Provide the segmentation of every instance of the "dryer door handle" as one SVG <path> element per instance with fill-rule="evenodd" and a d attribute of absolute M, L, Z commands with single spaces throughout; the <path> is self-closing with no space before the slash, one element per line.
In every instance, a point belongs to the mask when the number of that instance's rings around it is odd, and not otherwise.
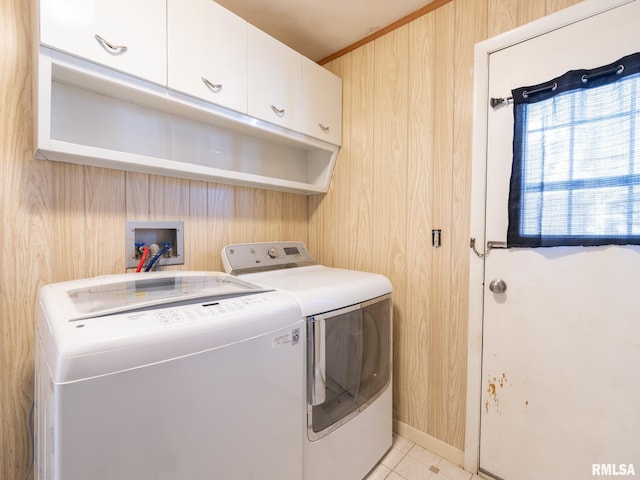
<path fill-rule="evenodd" d="M 309 405 L 316 406 L 325 402 L 326 398 L 326 368 L 325 345 L 325 319 L 314 319 L 309 324 L 309 340 L 308 350 L 309 352 L 308 393 Z"/>

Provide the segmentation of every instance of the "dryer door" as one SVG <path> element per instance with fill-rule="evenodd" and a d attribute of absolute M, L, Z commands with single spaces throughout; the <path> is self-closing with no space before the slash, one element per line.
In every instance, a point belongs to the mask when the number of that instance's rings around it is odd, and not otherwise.
<path fill-rule="evenodd" d="M 307 399 L 308 419 L 308 436 L 311 441 L 321 438 L 347 422 L 363 410 L 381 394 L 391 381 L 391 345 L 392 339 L 391 316 L 392 308 L 391 295 L 386 295 L 360 304 L 308 318 L 308 395 Z"/>

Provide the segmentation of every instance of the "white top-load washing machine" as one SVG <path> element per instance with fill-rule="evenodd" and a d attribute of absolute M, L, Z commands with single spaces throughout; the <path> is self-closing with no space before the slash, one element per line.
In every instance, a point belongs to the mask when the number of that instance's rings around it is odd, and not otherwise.
<path fill-rule="evenodd" d="M 392 332 L 392 286 L 386 277 L 376 274 L 327 267 L 316 263 L 301 241 L 230 245 L 223 248 L 222 257 L 226 271 L 255 284 L 289 293 L 297 299 L 306 322 L 307 348 L 307 388 L 304 423 L 303 480 L 360 480 L 371 470 L 392 444 L 392 390 L 391 386 Z"/>
<path fill-rule="evenodd" d="M 290 295 L 260 287 L 222 273 L 172 272 L 115 275 L 44 286 L 39 293 L 36 324 L 36 478 L 40 480 L 177 480 L 212 478 L 235 480 L 300 480 L 302 473 L 302 438 L 304 345 L 300 307 Z"/>

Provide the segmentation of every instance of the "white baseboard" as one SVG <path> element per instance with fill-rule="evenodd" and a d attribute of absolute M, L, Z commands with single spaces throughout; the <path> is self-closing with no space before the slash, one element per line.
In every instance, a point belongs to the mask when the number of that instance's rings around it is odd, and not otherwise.
<path fill-rule="evenodd" d="M 459 466 L 463 467 L 464 461 L 464 452 L 457 448 L 399 421 L 394 419 L 393 422 L 393 429 L 395 433 L 440 456 Z"/>

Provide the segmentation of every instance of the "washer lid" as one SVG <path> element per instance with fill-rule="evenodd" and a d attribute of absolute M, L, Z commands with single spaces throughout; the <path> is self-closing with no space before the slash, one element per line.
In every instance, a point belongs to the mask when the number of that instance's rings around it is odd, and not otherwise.
<path fill-rule="evenodd" d="M 328 267 L 320 265 L 309 265 L 300 267 L 247 274 L 242 275 L 242 279 L 265 287 L 288 293 L 296 298 L 304 316 L 312 316 L 370 300 L 387 294 L 392 293 L 392 286 L 389 280 L 382 275 L 366 272 Z"/>
<path fill-rule="evenodd" d="M 302 316 L 296 300 L 289 295 L 253 285 L 243 280 L 217 272 L 170 272 L 123 274 L 49 285 L 40 289 L 36 313 L 36 334 L 38 349 L 44 357 L 53 383 L 63 384 L 160 363 L 214 349 L 228 347 L 250 339 L 272 335 L 275 347 L 293 346 L 294 336 L 300 341 L 300 327 Z"/>
<path fill-rule="evenodd" d="M 122 312 L 130 312 L 161 305 L 166 306 L 174 303 L 206 298 L 220 299 L 263 292 L 267 289 L 219 272 L 157 272 L 152 273 L 117 275 L 98 277 L 82 281 L 61 283 L 50 285 L 44 288 L 55 290 L 60 307 L 66 308 L 66 321 L 85 320 Z"/>

